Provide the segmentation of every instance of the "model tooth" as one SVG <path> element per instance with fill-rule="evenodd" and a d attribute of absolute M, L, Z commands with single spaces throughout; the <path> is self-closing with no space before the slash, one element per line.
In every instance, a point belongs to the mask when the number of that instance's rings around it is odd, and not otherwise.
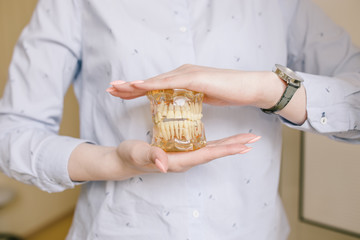
<path fill-rule="evenodd" d="M 195 138 L 198 134 L 198 124 L 197 120 L 195 121 L 194 122 L 194 136 Z"/>
<path fill-rule="evenodd" d="M 166 105 L 165 104 L 163 101 L 161 101 L 158 107 L 157 115 L 158 119 L 158 121 L 162 121 L 164 113 L 164 109 Z"/>
<path fill-rule="evenodd" d="M 162 118 L 160 119 L 166 118 L 168 110 L 168 107 L 165 103 L 162 109 L 162 113 L 161 111 Z"/>
<path fill-rule="evenodd" d="M 182 118 L 180 106 L 178 105 L 175 106 L 174 117 L 176 119 L 180 119 Z M 180 138 L 179 131 L 180 131 L 179 126 L 179 121 L 174 121 L 174 127 L 175 125 L 174 129 L 176 138 Z"/>
<path fill-rule="evenodd" d="M 186 140 L 189 141 L 190 139 L 190 135 L 189 131 L 190 127 L 189 125 L 190 121 L 186 121 L 188 120 L 184 121 L 184 135 Z"/>
<path fill-rule="evenodd" d="M 182 138 L 182 137 L 184 130 L 183 131 L 184 127 L 184 122 L 187 122 L 185 121 L 177 121 L 179 122 L 178 127 L 179 127 L 178 132 L 178 138 Z"/>
<path fill-rule="evenodd" d="M 156 123 L 161 122 L 163 117 L 162 116 L 162 112 L 157 112 L 157 113 L 155 117 L 155 121 Z"/>
<path fill-rule="evenodd" d="M 165 129 L 167 137 L 167 140 L 171 139 L 171 133 L 170 126 L 170 122 L 165 122 Z"/>
<path fill-rule="evenodd" d="M 199 117 L 200 120 L 201 112 L 201 104 L 197 103 L 198 108 L 197 106 L 198 113 L 197 111 L 197 113 Z"/>
<path fill-rule="evenodd" d="M 175 117 L 175 108 L 173 104 L 169 104 L 169 109 L 167 117 L 170 119 L 172 119 L 169 123 L 171 124 L 169 124 L 170 126 L 171 138 L 174 138 L 175 137 L 176 125 L 174 121 L 173 120 Z"/>
<path fill-rule="evenodd" d="M 185 120 L 186 119 L 189 117 L 189 110 L 190 108 L 188 104 L 186 104 L 182 107 L 184 108 L 181 108 L 182 112 L 182 116 Z"/>
<path fill-rule="evenodd" d="M 193 121 L 196 120 L 196 115 L 197 111 L 196 104 L 194 103 L 192 103 L 192 106 L 191 117 Z"/>
<path fill-rule="evenodd" d="M 201 135 L 202 133 L 203 125 L 200 119 L 199 121 L 199 126 L 198 135 Z"/>
<path fill-rule="evenodd" d="M 182 118 L 181 109 L 179 105 L 175 106 L 175 118 L 177 119 L 181 119 Z"/>
<path fill-rule="evenodd" d="M 191 106 L 189 106 L 189 110 L 187 112 L 187 116 L 190 121 L 194 120 L 193 119 L 193 114 Z"/>
<path fill-rule="evenodd" d="M 197 125 L 196 128 L 196 136 L 199 136 L 200 134 L 201 128 L 202 130 L 201 125 L 201 121 L 199 120 L 195 121 L 197 122 L 196 125 Z"/>
<path fill-rule="evenodd" d="M 161 113 L 162 113 L 164 106 L 165 105 L 163 101 L 159 103 L 157 107 L 157 111 Z"/>
<path fill-rule="evenodd" d="M 159 132 L 159 134 L 162 138 L 166 140 L 166 134 L 165 127 L 163 122 L 159 122 L 158 126 Z"/>
<path fill-rule="evenodd" d="M 187 119 L 186 106 L 185 104 L 184 107 L 183 105 L 180 109 L 181 113 L 181 116 L 183 120 Z"/>
<path fill-rule="evenodd" d="M 173 137 L 175 138 L 179 138 L 178 131 L 179 129 L 178 124 L 179 126 L 178 122 L 180 121 L 173 121 L 174 127 L 174 133 Z"/>
<path fill-rule="evenodd" d="M 195 103 L 194 106 L 193 119 L 196 121 L 198 117 L 198 104 Z"/>
<path fill-rule="evenodd" d="M 193 134 L 192 131 L 193 133 L 193 121 L 189 121 L 189 126 L 188 130 L 189 138 L 192 138 Z"/>
<path fill-rule="evenodd" d="M 168 135 L 169 127 L 168 129 L 168 125 L 165 121 L 164 126 L 164 136 L 165 140 L 169 140 L 170 138 L 169 133 Z"/>
<path fill-rule="evenodd" d="M 194 113 L 195 111 L 194 103 L 191 102 L 189 105 L 190 105 L 190 113 Z"/>
<path fill-rule="evenodd" d="M 174 138 L 175 136 L 175 132 L 176 126 L 175 125 L 175 121 L 171 121 L 170 123 L 169 121 L 170 129 L 170 135 L 171 133 L 170 138 Z"/>
<path fill-rule="evenodd" d="M 160 130 L 162 138 L 166 140 L 168 138 L 166 136 L 165 125 L 162 121 L 160 124 Z"/>
<path fill-rule="evenodd" d="M 198 129 L 198 120 L 195 120 L 194 123 L 194 137 L 198 136 L 197 135 Z"/>
<path fill-rule="evenodd" d="M 173 104 L 169 104 L 169 106 L 167 114 L 167 118 L 172 119 L 175 117 L 174 106 Z"/>

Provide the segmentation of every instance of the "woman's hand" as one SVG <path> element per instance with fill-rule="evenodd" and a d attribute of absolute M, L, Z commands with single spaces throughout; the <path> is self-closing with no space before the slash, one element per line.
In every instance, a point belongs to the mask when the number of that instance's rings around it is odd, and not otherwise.
<path fill-rule="evenodd" d="M 256 142 L 261 137 L 249 133 L 247 134 L 240 134 L 219 140 L 208 142 L 206 147 L 200 149 L 195 151 L 166 153 L 160 148 L 152 146 L 147 143 L 142 141 L 132 140 L 124 141 L 117 147 L 106 147 L 87 144 L 80 144 L 73 152 L 70 158 L 68 168 L 70 176 L 73 181 L 106 180 L 122 180 L 134 176 L 148 173 L 183 172 L 195 166 L 206 163 L 215 159 L 230 155 L 246 153 L 252 149 L 245 144 Z"/>
<path fill-rule="evenodd" d="M 174 70 L 157 76 L 144 81 L 135 81 L 131 82 L 117 81 L 112 82 L 112 87 L 106 89 L 111 95 L 125 99 L 133 99 L 145 95 L 147 91 L 159 89 L 186 89 L 204 93 L 204 103 L 215 105 L 247 105 L 267 109 L 272 107 L 278 102 L 285 90 L 286 86 L 285 82 L 272 72 L 249 72 L 236 70 L 222 69 L 190 65 L 186 64 Z M 277 113 L 295 124 L 301 124 L 307 119 L 306 106 L 306 96 L 304 87 L 302 85 L 296 92 L 287 106 L 282 110 Z"/>
<path fill-rule="evenodd" d="M 147 91 L 159 89 L 186 89 L 204 93 L 204 102 L 209 104 L 218 105 L 255 105 L 259 102 L 262 102 L 261 98 L 263 95 L 258 92 L 263 89 L 259 87 L 259 81 L 270 78 L 276 78 L 272 72 L 247 72 L 234 70 L 205 67 L 186 64 L 174 70 L 157 76 L 144 81 L 125 82 L 121 81 L 115 81 L 111 83 L 112 87 L 108 88 L 107 91 L 114 96 L 126 99 L 133 99 L 145 95 Z M 269 102 L 269 107 L 275 104 Z"/>

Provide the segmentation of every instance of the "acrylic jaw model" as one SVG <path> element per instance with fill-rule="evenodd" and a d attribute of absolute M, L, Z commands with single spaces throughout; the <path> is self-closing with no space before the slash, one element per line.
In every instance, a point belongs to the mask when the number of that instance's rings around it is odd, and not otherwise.
<path fill-rule="evenodd" d="M 170 88 L 165 90 L 156 90 L 147 92 L 147 96 L 151 104 L 152 118 L 154 125 L 153 132 L 152 145 L 159 147 L 168 152 L 187 151 L 200 149 L 206 145 L 206 141 L 203 123 L 201 122 L 202 114 L 202 107 L 203 93 L 179 89 L 171 90 Z"/>

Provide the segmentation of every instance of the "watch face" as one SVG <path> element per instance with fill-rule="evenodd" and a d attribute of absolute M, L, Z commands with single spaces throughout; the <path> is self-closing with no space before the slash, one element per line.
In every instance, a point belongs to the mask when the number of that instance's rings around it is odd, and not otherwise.
<path fill-rule="evenodd" d="M 288 68 L 279 64 L 277 64 L 275 65 L 278 70 L 280 70 L 281 74 L 285 76 L 285 79 L 283 80 L 294 83 L 298 82 L 302 82 L 304 80 L 299 76 L 295 73 L 295 72 Z"/>

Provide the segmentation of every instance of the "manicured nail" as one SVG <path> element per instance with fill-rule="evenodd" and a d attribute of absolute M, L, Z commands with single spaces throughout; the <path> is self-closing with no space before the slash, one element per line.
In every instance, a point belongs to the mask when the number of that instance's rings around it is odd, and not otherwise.
<path fill-rule="evenodd" d="M 261 140 L 261 136 L 258 136 L 254 138 L 251 140 L 247 142 L 249 143 L 253 143 L 259 140 L 260 138 Z"/>
<path fill-rule="evenodd" d="M 126 83 L 126 81 L 121 80 L 118 80 L 110 82 L 110 85 L 120 85 Z"/>
<path fill-rule="evenodd" d="M 133 81 L 129 83 L 131 84 L 137 84 L 144 83 L 144 81 L 140 80 L 136 80 L 138 81 Z"/>
<path fill-rule="evenodd" d="M 249 147 L 248 148 L 239 152 L 241 154 L 243 154 L 248 152 L 253 148 Z"/>
<path fill-rule="evenodd" d="M 162 171 L 160 172 L 166 173 L 167 171 L 164 166 L 160 161 L 159 159 L 155 159 L 155 165 Z"/>
<path fill-rule="evenodd" d="M 117 90 L 113 87 L 110 87 L 106 89 L 106 93 L 107 92 L 111 93 Z"/>

